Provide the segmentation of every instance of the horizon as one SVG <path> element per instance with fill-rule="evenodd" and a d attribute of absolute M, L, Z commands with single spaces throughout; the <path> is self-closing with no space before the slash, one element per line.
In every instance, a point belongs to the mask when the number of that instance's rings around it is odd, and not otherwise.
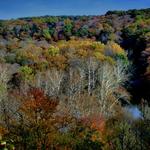
<path fill-rule="evenodd" d="M 1 2 L 0 3 L 0 20 L 5 20 L 23 18 L 29 17 L 50 16 L 94 16 L 103 15 L 108 11 L 121 10 L 125 11 L 135 9 L 146 9 L 150 7 L 150 1 L 148 0 L 128 0 L 124 1 L 116 0 L 88 0 L 75 0 L 77 1 L 69 0 L 54 0 L 56 1 L 50 0 L 45 0 L 44 2 L 41 0 L 13 0 L 13 2 L 10 0 L 6 0 Z"/>
<path fill-rule="evenodd" d="M 37 15 L 33 16 L 24 16 L 16 18 L 5 19 L 1 19 L 0 17 L 0 20 L 13 20 L 18 19 L 31 18 L 46 17 L 63 17 L 64 16 L 68 17 L 72 16 L 70 17 L 74 16 L 72 17 L 81 16 L 99 16 L 104 15 L 109 11 L 124 11 L 137 10 L 150 9 L 150 7 L 148 7 L 146 8 L 133 9 L 119 10 L 120 9 L 116 10 L 109 10 L 101 14 L 96 14 L 92 15 L 92 14 L 87 15 L 89 14 L 85 15 L 80 14 L 76 15 L 77 14 L 71 15 L 67 14 L 65 15 L 61 14 L 63 15 L 59 14 L 61 15 L 48 15 L 50 14 L 43 15 L 45 14 L 41 15 L 39 15 L 35 16 Z"/>
<path fill-rule="evenodd" d="M 46 14 L 48 15 L 43 15 L 39 16 L 41 15 L 37 16 L 39 15 L 35 16 L 24 16 L 16 18 L 5 19 L 1 19 L 0 17 L 0 20 L 4 21 L 11 20 L 21 19 L 28 18 L 32 18 L 45 17 L 64 17 L 62 16 L 71 17 L 82 16 L 80 17 L 85 16 L 100 16 L 104 15 L 109 11 L 125 11 L 136 10 L 149 9 L 150 9 L 150 7 L 147 8 L 135 9 L 120 10 L 109 10 L 107 11 L 103 14 L 99 14 L 95 15 L 97 14 L 91 15 L 93 14 L 89 15 L 81 15 L 83 14 L 79 15 L 50 15 Z"/>

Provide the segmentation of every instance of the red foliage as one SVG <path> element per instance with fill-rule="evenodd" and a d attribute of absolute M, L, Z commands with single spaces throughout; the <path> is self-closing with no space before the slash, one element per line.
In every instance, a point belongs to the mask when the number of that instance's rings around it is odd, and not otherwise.
<path fill-rule="evenodd" d="M 50 99 L 46 96 L 45 95 L 43 90 L 36 88 L 32 88 L 27 94 L 27 96 L 29 97 L 25 98 L 24 107 L 29 108 L 34 110 L 39 109 L 41 109 L 46 111 L 50 110 L 54 110 L 58 104 L 58 100 L 54 99 Z"/>
<path fill-rule="evenodd" d="M 81 121 L 84 123 L 82 124 L 88 125 L 93 129 L 95 129 L 99 131 L 103 131 L 105 126 L 105 122 L 104 118 L 100 115 L 94 115 L 92 116 L 88 117 L 90 116 L 82 118 Z"/>

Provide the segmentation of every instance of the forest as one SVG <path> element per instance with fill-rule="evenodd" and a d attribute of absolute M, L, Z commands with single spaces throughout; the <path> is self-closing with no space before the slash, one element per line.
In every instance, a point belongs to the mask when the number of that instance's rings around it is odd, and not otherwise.
<path fill-rule="evenodd" d="M 50 16 L 30 17 L 6 20 L 0 20 L 0 150 L 146 150 L 150 149 L 150 8 L 147 9 L 122 11 L 108 11 L 105 15 L 97 16 Z M 132 108 L 136 108 L 140 114 L 135 113 Z"/>

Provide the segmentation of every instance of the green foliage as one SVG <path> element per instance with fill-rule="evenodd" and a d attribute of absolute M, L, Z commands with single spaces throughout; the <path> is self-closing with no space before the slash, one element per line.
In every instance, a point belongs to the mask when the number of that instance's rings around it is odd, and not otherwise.
<path fill-rule="evenodd" d="M 115 57 L 116 60 L 120 60 L 124 63 L 122 64 L 129 65 L 129 61 L 126 55 L 120 54 L 116 54 Z"/>
<path fill-rule="evenodd" d="M 69 37 L 72 35 L 72 31 L 73 27 L 71 20 L 67 19 L 64 21 L 65 24 L 63 28 L 65 35 Z"/>
<path fill-rule="evenodd" d="M 55 28 L 51 27 L 50 29 L 49 27 L 49 32 L 51 36 L 55 33 Z"/>
<path fill-rule="evenodd" d="M 88 36 L 88 25 L 87 27 L 86 25 L 82 27 L 78 30 L 77 35 L 80 37 L 84 37 Z"/>
<path fill-rule="evenodd" d="M 16 56 L 13 54 L 12 54 L 5 56 L 5 58 L 6 62 L 12 64 L 16 62 Z"/>
<path fill-rule="evenodd" d="M 116 126 L 116 133 L 115 138 L 112 139 L 112 141 L 114 144 L 116 149 L 120 150 L 127 149 L 138 150 L 139 148 L 139 142 L 136 137 L 132 130 L 133 130 L 130 124 L 126 122 L 121 122 L 120 124 Z"/>
<path fill-rule="evenodd" d="M 53 16 L 45 18 L 44 19 L 46 23 L 51 23 L 51 24 L 55 23 L 59 21 L 58 18 L 59 17 L 51 17 Z"/>
<path fill-rule="evenodd" d="M 49 50 L 48 48 L 48 53 L 49 55 L 54 56 L 58 55 L 60 53 L 60 49 L 59 48 L 54 46 L 50 46 Z"/>
<path fill-rule="evenodd" d="M 59 143 L 59 146 L 63 148 L 67 147 L 72 149 L 75 150 L 91 150 L 95 149 L 97 150 L 101 150 L 103 145 L 99 138 L 93 138 L 94 137 L 99 137 L 99 133 L 95 130 L 90 129 L 90 128 L 85 126 L 82 124 L 77 124 L 77 126 L 73 129 L 69 131 L 66 133 L 61 134 L 57 137 L 56 142 L 57 143 Z"/>
<path fill-rule="evenodd" d="M 24 81 L 32 81 L 33 80 L 34 74 L 32 68 L 31 68 L 27 66 L 22 66 L 21 68 L 20 66 L 19 72 L 20 72 L 22 77 Z"/>
<path fill-rule="evenodd" d="M 28 24 L 26 24 L 22 26 L 22 30 L 26 32 L 30 30 L 30 25 Z"/>
<path fill-rule="evenodd" d="M 47 39 L 45 40 L 50 40 L 51 39 L 51 35 L 50 34 L 49 29 L 43 29 L 42 33 L 43 31 L 43 36 Z"/>
<path fill-rule="evenodd" d="M 1 95 L 5 92 L 6 92 L 7 89 L 6 89 L 5 85 L 1 84 L 0 85 L 0 95 Z"/>

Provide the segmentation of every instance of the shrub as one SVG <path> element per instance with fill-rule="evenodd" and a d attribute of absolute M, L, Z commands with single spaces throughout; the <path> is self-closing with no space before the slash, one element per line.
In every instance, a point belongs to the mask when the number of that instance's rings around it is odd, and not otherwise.
<path fill-rule="evenodd" d="M 24 66 L 20 67 L 19 71 L 21 75 L 23 80 L 26 81 L 32 81 L 34 76 L 34 74 L 32 68 L 31 68 L 27 66 Z"/>

